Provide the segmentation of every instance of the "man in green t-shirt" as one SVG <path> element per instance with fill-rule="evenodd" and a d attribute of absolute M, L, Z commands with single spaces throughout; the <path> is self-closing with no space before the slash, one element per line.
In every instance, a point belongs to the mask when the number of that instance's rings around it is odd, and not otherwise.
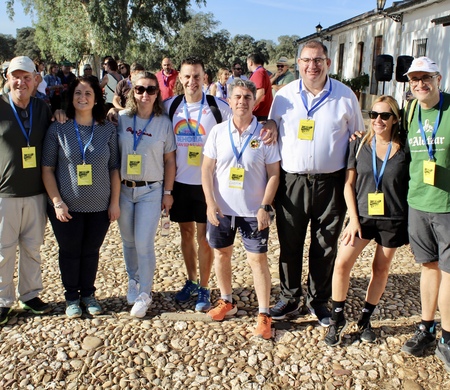
<path fill-rule="evenodd" d="M 442 77 L 436 63 L 427 57 L 420 57 L 413 61 L 407 73 L 412 93 L 417 100 L 413 114 L 408 117 L 408 140 L 411 153 L 410 176 L 408 195 L 409 211 L 409 227 L 410 243 L 416 262 L 422 265 L 420 289 L 421 294 L 422 320 L 413 337 L 404 344 L 402 351 L 420 357 L 426 349 L 436 345 L 436 328 L 435 315 L 438 305 L 441 316 L 442 335 L 436 349 L 436 354 L 444 363 L 446 369 L 450 371 L 450 237 L 449 233 L 450 227 L 450 95 L 440 91 L 439 87 Z"/>

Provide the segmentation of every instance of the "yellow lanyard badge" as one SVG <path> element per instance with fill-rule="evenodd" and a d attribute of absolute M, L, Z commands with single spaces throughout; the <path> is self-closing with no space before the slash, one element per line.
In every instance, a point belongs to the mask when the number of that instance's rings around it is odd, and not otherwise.
<path fill-rule="evenodd" d="M 434 186 L 435 185 L 435 181 L 436 163 L 433 161 L 423 161 L 423 182 L 430 185 Z"/>
<path fill-rule="evenodd" d="M 22 159 L 23 167 L 24 169 L 31 168 L 35 168 L 37 167 L 36 156 L 36 151 L 35 147 L 31 147 L 29 146 L 27 147 L 23 147 L 22 150 Z"/>
<path fill-rule="evenodd" d="M 79 164 L 81 165 L 77 165 L 77 174 L 78 184 L 79 186 L 92 185 L 92 165 L 90 164 Z"/>
<path fill-rule="evenodd" d="M 233 167 L 230 170 L 229 182 L 229 186 L 230 188 L 243 189 L 244 180 L 245 172 L 243 168 Z"/>
<path fill-rule="evenodd" d="M 201 164 L 201 159 L 202 147 L 200 146 L 195 146 L 192 145 L 188 146 L 188 152 L 187 161 L 188 165 L 195 166 L 200 166 Z"/>
<path fill-rule="evenodd" d="M 142 156 L 137 154 L 129 154 L 127 157 L 127 174 L 130 175 L 141 175 L 142 169 Z"/>
<path fill-rule="evenodd" d="M 298 139 L 303 140 L 313 140 L 314 136 L 315 121 L 313 120 L 307 120 L 303 119 L 299 121 L 298 135 Z"/>
<path fill-rule="evenodd" d="M 371 215 L 384 215 L 384 194 L 382 193 L 369 193 L 368 196 L 368 214 Z"/>

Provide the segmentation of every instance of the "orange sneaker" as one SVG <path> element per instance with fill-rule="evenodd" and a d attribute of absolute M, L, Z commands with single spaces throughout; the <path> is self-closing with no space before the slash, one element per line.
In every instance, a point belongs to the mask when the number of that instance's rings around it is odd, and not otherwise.
<path fill-rule="evenodd" d="M 216 321 L 222 321 L 225 317 L 230 316 L 231 316 L 237 313 L 237 307 L 235 303 L 231 303 L 227 300 L 219 299 L 217 302 L 216 306 L 207 312 L 207 315 Z"/>
<path fill-rule="evenodd" d="M 263 313 L 259 313 L 258 317 L 257 318 L 257 325 L 254 331 L 254 335 L 258 337 L 260 337 L 267 340 L 271 338 L 272 337 L 272 333 L 271 328 L 272 318 L 267 314 Z"/>

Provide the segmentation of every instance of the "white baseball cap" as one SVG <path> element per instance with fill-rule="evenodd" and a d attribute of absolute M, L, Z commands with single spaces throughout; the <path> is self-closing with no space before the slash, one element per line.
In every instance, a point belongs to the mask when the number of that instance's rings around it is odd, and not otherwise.
<path fill-rule="evenodd" d="M 439 73 L 439 69 L 437 65 L 434 61 L 427 57 L 421 57 L 414 59 L 410 67 L 407 72 L 403 75 L 405 76 L 413 72 L 422 72 L 435 73 Z"/>
<path fill-rule="evenodd" d="M 8 74 L 9 74 L 17 70 L 20 70 L 32 73 L 35 73 L 36 69 L 36 65 L 34 63 L 29 57 L 25 56 L 19 56 L 14 58 L 13 58 L 10 63 L 8 69 Z"/>

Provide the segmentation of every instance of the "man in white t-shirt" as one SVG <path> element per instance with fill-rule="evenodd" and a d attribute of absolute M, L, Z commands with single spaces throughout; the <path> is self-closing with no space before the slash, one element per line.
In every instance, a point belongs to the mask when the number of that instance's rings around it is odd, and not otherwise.
<path fill-rule="evenodd" d="M 261 139 L 262 126 L 252 114 L 256 99 L 256 86 L 252 81 L 236 79 L 230 86 L 230 96 L 229 100 L 234 117 L 213 127 L 205 145 L 202 169 L 202 182 L 207 205 L 207 239 L 214 252 L 216 274 L 221 294 L 216 306 L 206 314 L 214 320 L 220 321 L 237 312 L 237 305 L 232 301 L 231 260 L 236 229 L 240 231 L 247 254 L 247 258 L 253 273 L 255 288 L 259 305 L 258 323 L 253 335 L 267 339 L 271 338 L 271 319 L 269 313 L 271 282 L 267 259 L 267 244 L 272 213 L 272 203 L 279 183 L 280 157 L 277 145 L 264 145 Z"/>
<path fill-rule="evenodd" d="M 204 144 L 212 127 L 218 123 L 231 117 L 232 113 L 227 103 L 220 99 L 206 95 L 201 91 L 205 72 L 203 61 L 197 57 L 188 57 L 182 61 L 178 77 L 184 89 L 184 95 L 172 97 L 164 102 L 165 109 L 172 121 L 177 144 L 176 162 L 177 170 L 174 186 L 172 193 L 174 201 L 170 214 L 171 220 L 179 223 L 181 238 L 181 247 L 186 267 L 188 277 L 183 289 L 176 294 L 175 299 L 179 302 L 188 302 L 192 296 L 198 295 L 195 310 L 200 311 L 207 311 L 210 307 L 210 293 L 208 285 L 213 259 L 213 254 L 206 239 L 206 204 L 202 187 L 201 174 L 201 163 Z M 272 126 L 264 136 L 264 142 L 273 142 L 277 137 L 276 128 L 272 122 Z M 197 257 L 199 265 L 199 282 L 197 278 Z M 209 104 L 210 98 L 214 104 Z M 196 238 L 198 247 L 194 244 Z"/>

